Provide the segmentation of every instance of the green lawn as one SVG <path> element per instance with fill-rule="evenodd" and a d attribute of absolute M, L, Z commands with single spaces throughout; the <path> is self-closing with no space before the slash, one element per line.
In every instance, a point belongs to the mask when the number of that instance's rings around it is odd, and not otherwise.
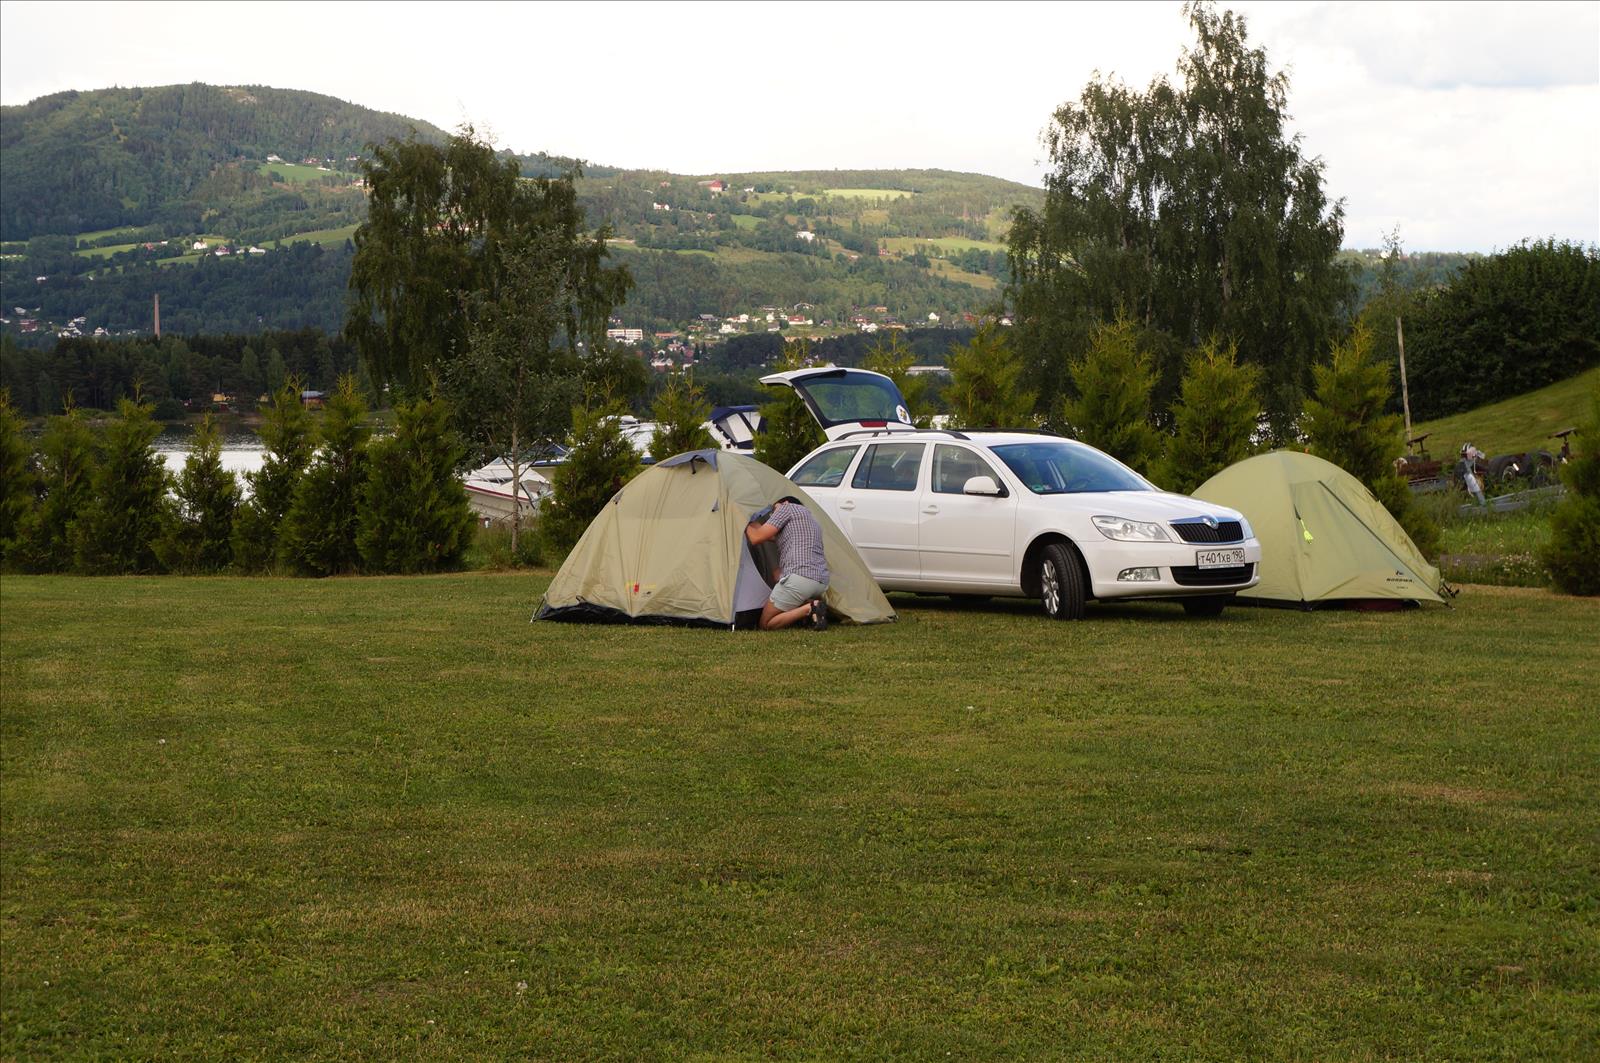
<path fill-rule="evenodd" d="M 360 227 L 360 223 L 353 223 L 346 226 L 310 231 L 285 237 L 271 242 L 286 247 L 294 243 L 303 242 L 315 243 L 325 247 L 332 247 L 342 246 L 346 240 L 352 239 L 355 232 Z"/>
<path fill-rule="evenodd" d="M 811 634 L 527 624 L 547 575 L 328 580 L 4 577 L 0 582 L 0 1055 L 7 1058 L 1090 1059 L 1582 1059 L 1600 1038 L 1600 603 L 1520 589 L 1468 588 L 1454 606 L 1397 614 L 1232 609 L 1217 622 L 1190 621 L 1172 604 L 1098 608 L 1082 624 L 1047 623 L 1029 603 L 958 609 L 939 599 L 899 599 L 900 623 Z"/>
<path fill-rule="evenodd" d="M 1413 434 L 1432 433 L 1426 443 L 1434 457 L 1453 458 L 1463 443 L 1470 441 L 1488 454 L 1543 448 L 1554 452 L 1559 449 L 1559 442 L 1548 438 L 1552 432 L 1569 427 L 1581 427 L 1588 417 L 1590 398 L 1600 386 L 1600 366 L 1547 387 L 1463 413 L 1414 425 Z"/>

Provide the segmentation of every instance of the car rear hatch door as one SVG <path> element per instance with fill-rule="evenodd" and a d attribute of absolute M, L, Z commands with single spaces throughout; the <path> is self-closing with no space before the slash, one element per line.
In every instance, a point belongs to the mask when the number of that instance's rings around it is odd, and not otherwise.
<path fill-rule="evenodd" d="M 827 366 L 772 374 L 761 378 L 763 385 L 792 387 L 831 441 L 853 432 L 868 430 L 912 430 L 914 426 L 903 396 L 889 377 L 869 370 Z"/>

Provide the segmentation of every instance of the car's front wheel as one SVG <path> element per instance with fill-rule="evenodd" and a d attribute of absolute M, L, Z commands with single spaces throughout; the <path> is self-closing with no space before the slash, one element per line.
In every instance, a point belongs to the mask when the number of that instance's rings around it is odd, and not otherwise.
<path fill-rule="evenodd" d="M 1182 605 L 1187 615 L 1195 617 L 1216 617 L 1221 615 L 1229 601 L 1231 595 L 1211 595 L 1182 599 Z"/>
<path fill-rule="evenodd" d="M 1081 570 L 1070 548 L 1060 543 L 1052 543 L 1044 548 L 1040 556 L 1038 575 L 1042 602 L 1047 615 L 1056 620 L 1079 620 L 1084 616 L 1085 596 Z"/>

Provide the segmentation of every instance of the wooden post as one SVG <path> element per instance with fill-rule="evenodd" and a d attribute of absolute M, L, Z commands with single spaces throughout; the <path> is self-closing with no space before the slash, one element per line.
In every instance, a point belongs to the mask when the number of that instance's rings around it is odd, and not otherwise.
<path fill-rule="evenodd" d="M 1412 434 L 1412 423 L 1409 405 L 1409 397 L 1404 352 L 1403 329 L 1401 317 L 1397 315 L 1396 320 L 1400 375 L 1401 379 L 1406 439 L 1409 452 L 1409 445 Z"/>

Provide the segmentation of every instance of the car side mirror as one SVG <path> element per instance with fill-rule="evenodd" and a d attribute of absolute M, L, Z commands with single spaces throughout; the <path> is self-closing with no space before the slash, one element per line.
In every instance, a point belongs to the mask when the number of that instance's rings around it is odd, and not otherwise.
<path fill-rule="evenodd" d="M 970 477 L 964 484 L 963 493 L 967 495 L 990 496 L 997 497 L 1005 495 L 1003 489 L 991 476 L 985 475 Z"/>

